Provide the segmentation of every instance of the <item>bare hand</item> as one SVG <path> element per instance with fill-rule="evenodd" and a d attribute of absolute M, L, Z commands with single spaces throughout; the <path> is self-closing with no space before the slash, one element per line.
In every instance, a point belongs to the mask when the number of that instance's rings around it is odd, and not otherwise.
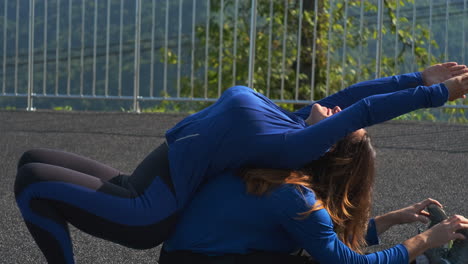
<path fill-rule="evenodd" d="M 447 63 L 433 65 L 425 69 L 422 73 L 423 84 L 426 86 L 430 86 L 436 84 L 441 83 L 449 79 L 463 74 L 468 72 L 468 68 L 464 65 L 459 65 L 455 62 L 445 62 Z"/>
<path fill-rule="evenodd" d="M 397 220 L 399 224 L 403 224 L 417 222 L 421 222 L 427 224 L 429 221 L 429 213 L 423 210 L 430 204 L 434 204 L 440 207 L 443 207 L 438 201 L 430 198 L 412 205 L 392 212 Z"/>
<path fill-rule="evenodd" d="M 409 256 L 410 261 L 414 261 L 417 256 L 422 255 L 426 251 L 430 249 L 440 247 L 446 244 L 452 240 L 462 239 L 466 239 L 466 237 L 456 231 L 460 229 L 464 229 L 468 228 L 468 219 L 464 217 L 459 215 L 455 215 L 443 221 L 422 233 L 415 236 L 402 243 L 407 248 Z"/>
<path fill-rule="evenodd" d="M 449 93 L 449 97 L 448 100 L 451 101 L 458 99 L 465 99 L 468 92 L 468 73 L 464 73 L 464 74 L 454 77 L 451 78 L 445 81 L 444 83 L 447 88 Z"/>
<path fill-rule="evenodd" d="M 423 233 L 422 234 L 427 236 L 427 242 L 429 248 L 433 248 L 442 246 L 452 240 L 461 239 L 466 239 L 466 237 L 459 233 L 455 232 L 460 229 L 464 229 L 468 228 L 468 219 L 462 216 L 458 215 L 454 215 L 434 226 Z"/>

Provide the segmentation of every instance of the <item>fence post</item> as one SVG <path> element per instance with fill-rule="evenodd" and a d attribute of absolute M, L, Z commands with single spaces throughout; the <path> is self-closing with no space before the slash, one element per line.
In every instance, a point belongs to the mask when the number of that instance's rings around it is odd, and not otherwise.
<path fill-rule="evenodd" d="M 375 78 L 380 78 L 381 72 L 382 43 L 382 39 L 383 15 L 383 0 L 379 0 L 378 3 L 378 11 L 377 20 L 378 18 L 377 25 L 377 34 L 378 34 L 377 38 L 376 59 L 376 67 Z"/>
<path fill-rule="evenodd" d="M 2 89 L 2 93 L 5 94 L 6 92 L 6 64 L 7 44 L 7 37 L 8 17 L 8 11 L 7 13 L 8 7 L 8 1 L 5 1 L 4 4 L 4 22 L 3 41 L 3 67 L 2 72 L 3 70 L 3 75 L 2 82 L 3 80 Z"/>
<path fill-rule="evenodd" d="M 448 47 L 449 43 L 449 22 L 450 14 L 449 16 L 450 1 L 448 0 L 446 2 L 446 9 L 445 28 L 445 38 L 444 57 L 444 61 L 448 61 L 449 57 L 449 51 Z M 465 44 L 464 42 L 463 44 Z"/>
<path fill-rule="evenodd" d="M 16 20 L 15 43 L 15 60 L 14 79 L 14 94 L 17 95 L 18 93 L 18 70 L 19 52 L 19 27 L 20 21 L 19 17 L 20 11 L 19 13 L 20 5 L 20 1 L 18 0 L 16 2 Z"/>
<path fill-rule="evenodd" d="M 297 63 L 296 68 L 296 73 L 295 100 L 298 100 L 299 94 L 299 82 L 300 68 L 301 48 L 302 42 L 301 44 L 302 34 L 302 29 L 303 9 L 303 0 L 300 0 L 298 28 L 297 51 L 297 55 L 296 59 Z"/>
<path fill-rule="evenodd" d="M 133 107 L 133 111 L 139 113 L 140 111 L 138 99 L 139 95 L 139 91 L 140 59 L 140 41 L 141 19 L 141 0 L 136 0 L 136 12 L 135 35 L 135 47 L 134 78 L 134 86 Z"/>
<path fill-rule="evenodd" d="M 30 6 L 29 19 L 29 40 L 28 63 L 28 81 L 27 104 L 27 111 L 32 111 L 34 110 L 33 105 L 33 80 L 34 46 L 34 12 L 35 0 L 30 0 L 29 2 Z"/>
<path fill-rule="evenodd" d="M 249 58 L 249 62 L 248 83 L 248 87 L 249 87 L 253 88 L 254 66 L 255 60 L 256 28 L 256 16 L 257 2 L 256 0 L 252 0 L 251 12 L 250 33 L 250 37 Z"/>
<path fill-rule="evenodd" d="M 284 11 L 283 22 L 284 26 L 282 44 L 282 54 L 281 71 L 281 75 L 280 100 L 284 100 L 284 93 L 285 77 L 285 73 L 286 53 L 287 38 L 288 12 L 289 2 L 290 1 L 286 0 L 284 2 Z"/>
<path fill-rule="evenodd" d="M 314 17 L 313 38 L 312 57 L 311 78 L 311 86 L 310 101 L 314 101 L 315 83 L 315 78 L 316 58 L 317 37 L 317 31 L 318 11 L 318 0 L 316 0 L 314 4 Z"/>
<path fill-rule="evenodd" d="M 330 75 L 331 55 L 331 38 L 332 34 L 333 14 L 333 9 L 334 1 L 330 0 L 329 3 L 330 4 L 329 11 L 328 37 L 327 50 L 327 61 L 326 80 L 326 95 L 327 97 L 330 93 Z"/>

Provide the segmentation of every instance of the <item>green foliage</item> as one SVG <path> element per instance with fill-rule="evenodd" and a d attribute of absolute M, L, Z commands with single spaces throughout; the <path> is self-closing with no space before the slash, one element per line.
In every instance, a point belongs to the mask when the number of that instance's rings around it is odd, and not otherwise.
<path fill-rule="evenodd" d="M 359 14 L 362 2 L 365 15 L 372 16 L 378 12 L 377 1 L 348 0 L 348 7 L 343 0 L 325 1 L 316 0 L 303 1 L 302 28 L 299 33 L 299 1 L 285 1 L 275 0 L 270 7 L 270 1 L 258 1 L 255 55 L 254 80 L 253 88 L 273 99 L 308 101 L 321 98 L 356 82 L 375 78 L 376 61 L 375 56 L 375 44 L 379 35 L 375 21 L 365 20 L 362 28 Z M 167 86 L 170 91 L 154 90 L 154 96 L 169 97 L 174 95 L 175 82 L 180 81 L 180 97 L 195 98 L 216 98 L 226 89 L 234 85 L 247 85 L 249 59 L 251 2 L 238 0 L 238 18 L 234 17 L 234 0 L 225 0 L 224 10 L 220 10 L 221 1 L 211 1 L 208 30 L 206 23 L 205 1 L 196 1 L 198 13 L 195 28 L 196 42 L 194 66 L 195 70 L 194 78 L 183 73 L 180 79 L 174 78 L 177 66 L 192 64 L 191 58 L 185 52 L 179 57 L 177 44 L 178 8 L 181 1 L 160 1 L 152 16 L 152 1 L 143 1 L 141 59 L 142 79 L 147 75 L 151 62 L 149 53 L 154 50 L 156 64 L 162 65 L 167 62 Z M 381 66 L 381 76 L 388 76 L 404 72 L 420 70 L 425 66 L 444 60 L 442 56 L 430 56 L 428 48 L 441 49 L 431 35 L 427 24 L 417 23 L 413 33 L 411 20 L 403 16 L 397 17 L 397 3 L 400 8 L 414 5 L 416 0 L 384 0 L 384 24 L 382 29 L 383 39 L 393 41 L 384 49 Z M 124 28 L 120 29 L 117 19 L 120 15 L 120 3 L 112 0 L 111 17 L 111 38 L 119 35 L 121 29 L 124 39 L 122 69 L 122 96 L 133 96 L 134 46 L 134 1 L 124 1 Z M 68 46 L 67 9 L 66 2 L 61 14 L 49 14 L 49 21 L 55 21 L 55 15 L 63 15 L 62 28 L 58 43 L 52 34 L 48 39 L 48 49 L 59 48 L 62 59 L 59 66 L 58 91 L 55 91 L 55 54 L 49 53 L 46 94 L 65 94 L 67 71 L 66 55 Z M 86 24 L 84 72 L 84 94 L 91 94 L 94 10 L 94 1 L 85 1 L 86 13 Z M 56 109 L 69 111 L 73 109 L 100 110 L 132 109 L 131 103 L 109 100 L 67 100 Z M 105 14 L 99 14 L 97 41 L 98 64 L 95 95 L 105 95 L 104 83 L 106 28 Z M 158 103 L 141 103 L 142 112 L 196 111 L 206 107 L 211 102 L 165 102 Z M 81 43 L 77 34 L 71 38 L 78 42 L 72 44 L 71 94 L 79 94 L 81 68 L 80 61 Z M 109 93 L 115 95 L 118 86 L 119 46 L 115 37 L 109 51 L 115 55 L 110 57 Z M 42 87 L 43 75 L 41 64 L 43 44 L 36 39 L 35 71 L 34 79 L 37 87 Z M 422 111 L 409 114 L 399 119 L 433 120 L 441 116 Z M 463 122 L 468 118 L 463 109 L 442 109 L 443 113 L 453 116 L 451 120 Z M 73 4 L 74 23 L 81 21 L 81 4 Z M 156 19 L 155 34 L 157 41 L 151 46 L 149 25 L 153 25 L 153 18 Z M 164 47 L 166 10 L 168 16 L 168 48 Z M 16 22 L 11 15 L 8 22 L 8 32 L 14 33 Z M 37 11 L 36 30 L 43 27 L 44 19 Z M 27 61 L 27 49 L 25 45 L 20 50 L 20 61 Z M 27 37 L 28 26 L 26 22 L 20 28 L 20 36 Z M 106 10 L 106 1 L 98 1 L 98 10 Z M 192 1 L 182 1 L 185 11 L 192 7 Z M 26 75 L 21 75 L 19 87 L 28 87 L 25 83 Z M 287 104 L 281 104 L 286 108 L 292 110 L 300 106 Z M 53 108 L 54 104 L 35 99 L 34 103 L 40 102 Z M 15 34 L 9 34 L 8 43 L 14 43 Z M 8 63 L 12 63 L 13 51 L 8 51 Z M 141 94 L 149 86 L 141 81 Z M 12 78 L 7 80 L 7 88 L 12 86 Z M 316 14 L 313 8 L 317 1 L 319 6 Z M 314 41 L 317 51 L 312 55 Z M 42 93 L 41 88 L 37 88 L 34 93 Z M 24 66 L 19 72 L 26 74 Z M 347 16 L 344 12 L 347 6 L 349 10 Z M 444 31 L 441 27 L 432 31 Z M 190 13 L 184 21 L 192 18 Z M 49 23 L 50 28 L 54 28 L 54 23 Z M 209 46 L 207 55 L 204 49 Z M 43 34 L 37 33 L 37 39 Z M 184 35 L 185 41 L 190 36 Z"/>
<path fill-rule="evenodd" d="M 436 121 L 437 119 L 433 112 L 429 109 L 424 109 L 420 110 L 414 111 L 413 112 L 402 115 L 394 119 L 395 120 L 402 120 L 421 121 Z"/>
<path fill-rule="evenodd" d="M 207 102 L 185 102 L 169 101 L 165 100 L 157 103 L 153 103 L 148 106 L 142 106 L 140 111 L 143 113 L 187 113 L 191 114 L 197 112 L 197 110 L 193 110 L 198 108 L 202 109 L 207 107 L 213 103 Z M 121 111 L 124 112 L 132 112 L 134 109 L 126 109 L 122 108 Z"/>
<path fill-rule="evenodd" d="M 393 120 L 416 121 L 429 121 L 433 122 L 437 121 L 440 122 L 444 122 L 464 124 L 468 124 L 468 117 L 466 114 L 466 110 L 464 109 L 444 108 L 446 109 L 423 109 L 419 110 L 400 116 Z"/>
<path fill-rule="evenodd" d="M 254 84 L 255 89 L 273 99 L 296 100 L 307 100 L 324 97 L 354 83 L 375 77 L 376 60 L 368 58 L 369 43 L 375 43 L 378 36 L 377 27 L 366 25 L 360 30 L 359 16 L 348 16 L 345 22 L 344 6 L 344 1 L 333 1 L 335 6 L 330 6 L 330 1 L 319 1 L 317 31 L 314 37 L 314 1 L 310 1 L 304 6 L 302 26 L 300 55 L 298 47 L 299 10 L 298 1 L 287 1 L 287 6 L 281 1 L 273 1 L 273 16 L 270 16 L 270 1 L 259 1 L 257 9 L 257 29 L 255 53 Z M 200 25 L 196 27 L 198 43 L 203 46 L 209 43 L 207 83 L 200 81 L 195 83 L 194 91 L 204 91 L 204 86 L 208 87 L 207 97 L 215 98 L 220 94 L 217 88 L 226 89 L 234 84 L 243 85 L 247 84 L 250 37 L 249 33 L 250 13 L 250 1 L 240 1 L 237 35 L 235 35 L 234 13 L 225 12 L 222 25 L 220 19 L 220 1 L 211 1 L 211 14 L 207 40 L 206 25 Z M 396 56 L 387 56 L 383 53 L 381 68 L 381 76 L 388 76 L 410 71 L 421 70 L 427 65 L 442 61 L 443 57 L 429 56 L 428 45 L 432 45 L 434 49 L 439 48 L 436 42 L 430 39 L 429 30 L 426 25 L 418 23 L 413 33 L 411 21 L 404 17 L 396 18 L 397 1 L 386 0 L 384 3 L 388 22 L 383 25 L 382 32 L 384 36 L 397 36 L 398 43 Z M 435 120 L 436 116 L 424 111 L 409 114 L 399 119 Z M 312 45 L 316 38 L 314 91 L 311 95 L 312 65 Z M 377 6 L 374 2 L 364 1 L 364 12 L 377 12 Z M 187 77 L 182 78 L 182 93 L 187 95 L 191 84 Z M 443 109 L 445 113 L 452 112 L 461 116 L 458 120 L 467 119 L 462 109 Z M 204 58 L 195 61 L 195 69 L 204 71 L 205 63 Z M 400 8 L 410 4 L 414 4 L 414 0 L 399 0 Z M 350 8 L 360 8 L 361 1 L 349 1 Z M 345 43 L 347 48 L 346 59 L 341 58 L 342 48 Z M 168 56 L 174 62 L 177 55 L 169 51 Z M 282 105 L 289 109 L 293 109 L 299 106 Z M 343 41 L 344 27 L 346 22 L 347 32 Z M 237 52 L 234 57 L 234 39 L 237 46 Z M 195 93 L 194 97 L 203 97 L 203 93 Z M 331 22 L 331 39 L 329 33 L 330 22 Z M 234 66 L 236 74 L 233 79 Z M 299 72 L 296 71 L 299 63 Z"/>
<path fill-rule="evenodd" d="M 53 107 L 53 110 L 58 111 L 73 111 L 73 110 L 72 106 L 68 105 L 64 106 L 59 106 Z"/>
<path fill-rule="evenodd" d="M 11 111 L 16 110 L 18 109 L 14 106 L 4 106 L 6 107 L 1 107 L 0 110 L 4 110 Z"/>

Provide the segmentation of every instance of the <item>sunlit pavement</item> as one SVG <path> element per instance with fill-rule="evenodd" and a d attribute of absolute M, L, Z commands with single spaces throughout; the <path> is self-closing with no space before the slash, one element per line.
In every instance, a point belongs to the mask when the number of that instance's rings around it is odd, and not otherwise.
<path fill-rule="evenodd" d="M 59 149 L 79 154 L 98 160 L 125 172 L 131 172 L 142 159 L 155 147 L 163 142 L 165 131 L 186 115 L 180 114 L 149 114 L 65 112 L 0 112 L 0 263 L 45 263 L 44 259 L 27 231 L 14 201 L 13 186 L 17 159 L 27 149 L 39 147 Z M 377 150 L 377 177 L 375 185 L 373 215 L 402 207 L 429 197 L 437 199 L 444 204 L 446 213 L 468 215 L 468 125 L 458 125 L 435 123 L 397 122 L 388 122 L 368 129 Z M 76 229 L 71 228 L 77 263 L 157 263 L 159 248 L 141 251 L 133 250 L 105 241 L 91 237 Z M 418 232 L 420 225 L 413 224 L 393 228 L 381 237 L 382 245 L 372 250 L 388 247 L 399 243 Z"/>

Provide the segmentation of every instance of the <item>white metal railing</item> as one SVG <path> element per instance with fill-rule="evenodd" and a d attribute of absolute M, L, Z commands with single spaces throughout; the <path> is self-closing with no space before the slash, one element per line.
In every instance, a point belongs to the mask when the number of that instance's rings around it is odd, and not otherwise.
<path fill-rule="evenodd" d="M 0 0 L 2 48 L 0 79 L 1 83 L 0 98 L 26 97 L 28 110 L 33 110 L 33 98 L 105 99 L 112 100 L 131 100 L 135 111 L 139 110 L 139 102 L 168 100 L 179 101 L 215 101 L 224 89 L 236 84 L 254 87 L 279 102 L 303 104 L 327 95 L 356 81 L 409 71 L 415 71 L 433 62 L 453 60 L 466 64 L 468 0 L 415 0 L 396 1 L 332 0 L 324 1 L 278 0 L 247 1 L 231 0 L 137 0 L 133 1 L 115 0 Z M 447 107 L 468 108 L 466 103 Z"/>

